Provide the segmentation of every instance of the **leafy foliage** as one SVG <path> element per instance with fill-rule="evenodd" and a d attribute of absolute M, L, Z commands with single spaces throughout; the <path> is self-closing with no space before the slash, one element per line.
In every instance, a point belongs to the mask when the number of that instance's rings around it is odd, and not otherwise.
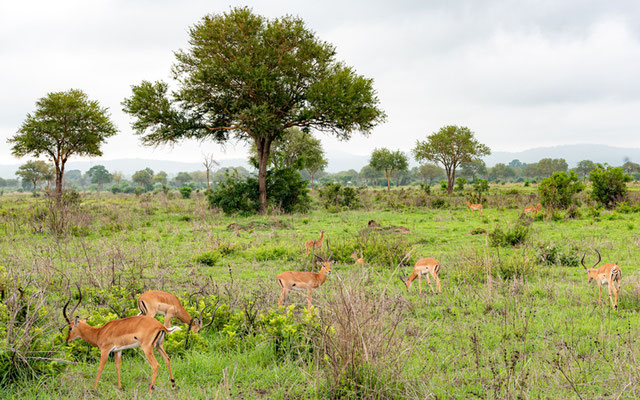
<path fill-rule="evenodd" d="M 584 188 L 584 186 L 572 170 L 569 174 L 562 172 L 556 172 L 551 176 L 543 180 L 539 185 L 538 189 L 543 206 L 550 209 L 565 209 L 569 207 L 575 194 L 581 192 Z"/>
<path fill-rule="evenodd" d="M 625 182 L 631 182 L 631 177 L 625 173 L 623 169 L 619 167 L 603 166 L 599 165 L 590 172 L 589 177 L 593 184 L 593 189 L 591 196 L 594 200 L 601 204 L 608 209 L 614 208 L 617 203 L 624 200 L 628 190 Z"/>
<path fill-rule="evenodd" d="M 355 189 L 351 187 L 347 187 L 336 183 L 327 183 L 319 190 L 319 194 L 326 208 L 335 207 L 354 209 L 360 207 L 360 199 L 359 192 Z"/>
<path fill-rule="evenodd" d="M 399 150 L 393 152 L 385 148 L 379 148 L 381 149 L 376 149 L 372 152 L 369 164 L 372 168 L 378 171 L 384 171 L 387 179 L 387 189 L 390 190 L 390 177 L 395 172 L 406 171 L 408 167 L 408 160 L 406 155 Z"/>
<path fill-rule="evenodd" d="M 193 189 L 190 187 L 186 186 L 179 189 L 179 191 L 183 199 L 189 199 L 191 195 Z"/>

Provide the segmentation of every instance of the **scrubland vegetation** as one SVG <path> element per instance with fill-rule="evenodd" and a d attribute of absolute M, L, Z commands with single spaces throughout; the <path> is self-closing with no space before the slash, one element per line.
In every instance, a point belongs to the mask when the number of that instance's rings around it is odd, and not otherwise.
<path fill-rule="evenodd" d="M 326 188 L 321 195 L 314 191 L 308 213 L 242 217 L 211 209 L 203 192 L 193 191 L 188 199 L 176 191 L 136 195 L 96 193 L 66 196 L 63 210 L 53 207 L 54 199 L 14 193 L 0 197 L 0 285 L 3 290 L 0 331 L 0 380 L 3 398 L 146 398 L 150 371 L 139 348 L 123 351 L 123 391 L 116 390 L 114 362 L 108 362 L 96 392 L 91 390 L 100 352 L 79 340 L 66 347 L 61 310 L 68 296 L 67 286 L 81 285 L 85 298 L 78 312 L 96 327 L 116 318 L 138 314 L 135 298 L 149 288 L 176 292 L 191 314 L 218 300 L 221 304 L 211 328 L 191 336 L 185 350 L 186 328 L 167 336 L 166 344 L 178 388 L 172 392 L 167 371 L 162 365 L 153 397 L 178 398 L 638 398 L 640 279 L 636 262 L 640 236 L 640 193 L 632 185 L 625 201 L 607 210 L 590 197 L 590 187 L 576 195 L 570 208 L 523 216 L 522 209 L 539 201 L 536 185 L 499 185 L 484 193 L 484 213 L 473 213 L 464 205 L 469 193 L 425 195 L 422 189 L 368 190 L 352 189 L 345 204 L 341 188 Z M 337 261 L 326 283 L 314 292 L 312 312 L 305 311 L 306 295 L 290 292 L 284 308 L 277 308 L 279 289 L 274 277 L 284 270 L 318 270 L 304 253 L 304 241 L 318 238 L 322 229 Z M 602 306 L 597 303 L 597 286 L 588 284 L 579 259 L 589 249 L 599 249 L 604 262 L 616 262 L 623 270 L 622 291 L 618 311 L 609 306 L 605 286 Z M 397 273 L 407 274 L 418 257 L 433 257 L 441 261 L 442 295 L 433 295 L 424 281 L 422 295 L 415 284 L 408 294 Z M 352 251 L 361 250 L 369 266 L 353 265 Z M 404 265 L 397 265 L 410 249 L 415 249 Z M 586 264 L 594 262 L 594 254 L 587 254 Z M 380 227 L 367 226 L 374 219 Z"/>

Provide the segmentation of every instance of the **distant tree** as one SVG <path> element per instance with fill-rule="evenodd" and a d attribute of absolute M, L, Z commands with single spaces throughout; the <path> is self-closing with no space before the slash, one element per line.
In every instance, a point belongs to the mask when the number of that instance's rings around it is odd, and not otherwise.
<path fill-rule="evenodd" d="M 613 208 L 619 202 L 624 200 L 628 191 L 626 183 L 632 180 L 630 176 L 625 173 L 622 167 L 615 167 L 599 165 L 591 171 L 589 176 L 592 183 L 593 190 L 590 197 L 607 208 Z"/>
<path fill-rule="evenodd" d="M 121 181 L 123 178 L 123 173 L 119 171 L 114 171 L 112 174 L 112 178 L 116 185 L 119 185 Z"/>
<path fill-rule="evenodd" d="M 150 169 L 146 168 L 147 169 L 140 170 L 135 172 L 132 177 L 132 181 L 142 187 L 148 188 L 152 186 L 153 180 L 153 172 L 149 173 Z"/>
<path fill-rule="evenodd" d="M 440 167 L 434 164 L 427 164 L 420 165 L 420 174 L 423 179 L 425 184 L 430 185 L 435 181 L 439 181 L 446 176 L 445 171 Z"/>
<path fill-rule="evenodd" d="M 533 178 L 534 177 L 538 176 L 538 170 L 537 163 L 531 163 L 526 165 L 522 168 L 522 172 L 525 177 Z"/>
<path fill-rule="evenodd" d="M 629 175 L 633 174 L 640 173 L 640 165 L 631 161 L 627 160 L 622 166 L 623 172 Z"/>
<path fill-rule="evenodd" d="M 524 167 L 524 164 L 520 161 L 521 160 L 515 159 L 510 162 L 509 162 L 508 166 L 511 167 L 516 168 L 520 168 Z"/>
<path fill-rule="evenodd" d="M 7 186 L 7 184 L 6 180 L 0 177 L 0 188 L 3 188 Z"/>
<path fill-rule="evenodd" d="M 216 166 L 220 164 L 219 162 L 214 159 L 213 154 L 208 154 L 204 156 L 204 159 L 203 164 L 205 168 L 206 174 L 207 191 L 211 190 L 210 189 L 210 176 L 214 166 Z"/>
<path fill-rule="evenodd" d="M 596 168 L 596 164 L 593 162 L 589 160 L 583 160 L 579 162 L 578 163 L 575 169 L 576 173 L 584 179 L 585 179 L 594 168 Z"/>
<path fill-rule="evenodd" d="M 29 161 L 19 167 L 16 173 L 23 181 L 30 182 L 33 190 L 33 194 L 35 197 L 37 193 L 38 183 L 50 179 L 52 172 L 52 167 L 42 160 L 36 160 L 34 161 Z"/>
<path fill-rule="evenodd" d="M 542 205 L 550 209 L 564 209 L 568 208 L 572 201 L 574 195 L 580 192 L 584 189 L 584 185 L 572 170 L 569 175 L 563 171 L 558 172 L 554 172 L 552 176 L 544 179 L 540 184 L 538 188 Z"/>
<path fill-rule="evenodd" d="M 461 163 L 461 168 L 460 175 L 473 181 L 480 177 L 485 177 L 487 174 L 487 169 L 486 165 L 484 161 L 480 159 L 474 159 L 468 162 Z"/>
<path fill-rule="evenodd" d="M 539 176 L 546 177 L 551 176 L 555 172 L 567 172 L 568 166 L 567 162 L 563 158 L 557 159 L 545 158 L 540 160 L 537 164 L 537 171 Z"/>
<path fill-rule="evenodd" d="M 472 131 L 466 127 L 460 127 L 452 125 L 442 127 L 439 131 L 429 135 L 425 141 L 417 141 L 416 146 L 413 150 L 416 160 L 419 162 L 426 160 L 440 163 L 444 166 L 447 177 L 447 192 L 451 194 L 455 180 L 456 169 L 463 163 L 471 161 L 490 154 L 490 149 L 485 145 L 480 143 L 476 140 Z"/>
<path fill-rule="evenodd" d="M 110 183 L 113 179 L 112 175 L 104 166 L 100 165 L 96 165 L 91 168 L 87 171 L 87 174 L 91 180 L 91 183 L 97 184 L 100 191 L 104 184 Z"/>
<path fill-rule="evenodd" d="M 194 182 L 198 184 L 199 185 L 203 186 L 206 184 L 207 180 L 207 176 L 206 171 L 194 171 L 190 173 L 190 174 L 192 182 Z"/>
<path fill-rule="evenodd" d="M 499 163 L 490 169 L 489 174 L 489 178 L 493 180 L 507 179 L 515 177 L 515 172 L 513 168 L 506 165 L 502 163 Z"/>
<path fill-rule="evenodd" d="M 382 179 L 384 176 L 382 172 L 377 170 L 369 165 L 365 165 L 361 170 L 359 174 L 360 178 L 369 184 L 374 185 L 378 179 Z"/>
<path fill-rule="evenodd" d="M 186 172 L 179 172 L 175 178 L 174 177 L 174 181 L 178 183 L 178 186 L 183 186 L 192 181 L 192 178 L 190 174 Z"/>
<path fill-rule="evenodd" d="M 8 140 L 12 146 L 12 154 L 19 157 L 30 155 L 37 157 L 44 155 L 48 156 L 54 163 L 56 175 L 56 198 L 59 204 L 61 199 L 63 179 L 66 163 L 71 156 L 102 156 L 100 146 L 110 137 L 117 133 L 117 129 L 111 121 L 106 108 L 101 108 L 98 102 L 89 100 L 86 94 L 79 90 L 72 89 L 66 92 L 58 92 L 50 93 L 36 102 L 37 109 L 34 114 L 28 114 L 17 134 Z"/>
<path fill-rule="evenodd" d="M 166 172 L 164 171 L 160 171 L 154 175 L 152 181 L 154 182 L 152 183 L 157 183 L 162 185 L 166 185 L 168 180 L 168 176 Z"/>
<path fill-rule="evenodd" d="M 258 156 L 258 180 L 260 213 L 267 212 L 267 166 L 273 142 L 284 135 L 287 128 L 298 127 L 306 131 L 313 129 L 328 132 L 342 139 L 348 139 L 356 132 L 367 134 L 385 118 L 371 80 L 356 74 L 353 69 L 336 60 L 336 50 L 332 45 L 317 38 L 314 32 L 308 29 L 302 19 L 292 16 L 270 19 L 252 13 L 249 8 L 235 8 L 227 13 L 208 15 L 190 29 L 190 48 L 175 53 L 178 62 L 172 67 L 177 86 L 171 99 L 167 94 L 168 86 L 165 82 L 145 82 L 133 87 L 133 96 L 123 101 L 124 110 L 135 117 L 134 130 L 143 137 L 143 144 L 174 143 L 184 139 L 211 139 L 222 143 L 234 139 L 255 144 Z"/>
<path fill-rule="evenodd" d="M 390 190 L 390 176 L 396 171 L 406 171 L 408 167 L 408 158 L 404 153 L 398 150 L 393 152 L 385 148 L 382 148 L 373 150 L 369 163 L 369 165 L 373 168 L 379 171 L 384 171 L 386 177 L 388 190 Z"/>

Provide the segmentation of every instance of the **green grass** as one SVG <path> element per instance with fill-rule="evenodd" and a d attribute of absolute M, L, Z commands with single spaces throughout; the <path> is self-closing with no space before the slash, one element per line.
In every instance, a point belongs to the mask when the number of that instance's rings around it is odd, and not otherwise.
<path fill-rule="evenodd" d="M 534 187 L 517 187 L 521 193 L 506 195 L 512 186 L 493 187 L 483 215 L 472 213 L 464 206 L 464 197 L 444 197 L 450 206 L 435 210 L 416 204 L 417 191 L 368 193 L 362 209 L 329 214 L 318 204 L 308 214 L 246 217 L 225 216 L 208 209 L 201 194 L 193 193 L 191 199 L 167 198 L 163 195 L 84 195 L 80 212 L 71 218 L 72 232 L 60 238 L 50 234 L 35 210 L 44 207 L 44 200 L 17 195 L 0 196 L 0 275 L 17 276 L 20 284 L 35 285 L 34 280 L 62 270 L 74 281 L 97 291 L 115 284 L 131 284 L 140 290 L 163 288 L 181 293 L 205 286 L 240 316 L 247 301 L 254 301 L 261 312 L 275 312 L 279 290 L 274 277 L 284 270 L 312 270 L 312 256 L 304 256 L 304 241 L 317 238 L 323 229 L 332 248 L 356 239 L 371 218 L 383 226 L 408 227 L 409 233 L 394 233 L 415 248 L 415 256 L 437 258 L 443 265 L 441 273 L 443 295 L 433 296 L 424 280 L 421 296 L 416 282 L 408 295 L 398 280 L 396 265 L 375 263 L 364 269 L 351 263 L 337 263 L 327 281 L 312 297 L 318 308 L 328 307 L 340 284 L 360 285 L 368 294 L 406 300 L 401 327 L 394 333 L 404 341 L 398 367 L 387 382 L 397 388 L 395 398 L 579 398 L 638 398 L 640 280 L 638 260 L 640 213 L 622 213 L 604 210 L 597 219 L 588 213 L 589 200 L 582 196 L 581 219 L 531 220 L 526 241 L 517 247 L 492 248 L 486 234 L 475 234 L 515 225 L 524 206 L 536 203 Z M 319 398 L 327 395 L 327 371 L 318 360 L 307 360 L 293 352 L 283 357 L 273 350 L 273 339 L 267 334 L 257 334 L 229 346 L 227 313 L 214 330 L 201 335 L 203 345 L 182 355 L 170 354 L 179 391 L 171 392 L 166 369 L 162 362 L 154 397 L 177 398 Z M 60 374 L 22 381 L 1 391 L 0 397 L 31 398 L 145 398 L 151 372 L 139 350 L 128 350 L 123 357 L 123 393 L 116 390 L 115 367 L 110 359 L 95 393 L 91 389 L 98 365 L 92 361 L 68 365 Z M 589 285 L 583 268 L 544 264 L 538 256 L 540 248 L 550 244 L 568 253 L 598 248 L 605 262 L 616 262 L 624 271 L 619 311 L 610 309 L 605 286 L 602 306 L 597 306 L 597 285 Z M 62 323 L 60 307 L 65 297 L 64 285 L 56 284 L 48 302 L 58 328 Z M 286 302 L 299 304 L 293 318 L 303 322 L 306 296 L 292 292 Z M 79 307 L 83 316 L 105 307 L 96 297 Z M 215 253 L 211 266 L 198 261 L 199 255 Z M 232 222 L 241 225 L 241 230 L 227 229 Z M 491 278 L 487 280 L 486 266 L 491 266 Z M 137 289 L 132 289 L 130 301 L 134 301 Z M 0 353 L 7 344 L 0 341 Z"/>

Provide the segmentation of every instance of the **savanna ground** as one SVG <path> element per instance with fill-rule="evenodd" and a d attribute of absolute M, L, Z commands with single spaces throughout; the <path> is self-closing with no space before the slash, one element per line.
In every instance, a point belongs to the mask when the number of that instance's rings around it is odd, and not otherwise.
<path fill-rule="evenodd" d="M 580 208 L 532 217 L 521 217 L 523 207 L 538 203 L 535 187 L 492 186 L 482 215 L 470 212 L 461 196 L 426 196 L 416 189 L 364 192 L 361 209 L 328 213 L 318 200 L 307 214 L 233 217 L 209 209 L 201 192 L 186 200 L 175 193 L 134 195 L 86 194 L 64 214 L 64 234 L 52 235 L 48 200 L 15 194 L 0 196 L 0 283 L 5 289 L 0 318 L 0 376 L 3 382 L 2 398 L 289 398 L 424 398 L 622 399 L 639 397 L 640 272 L 637 264 L 640 234 L 639 192 L 632 188 L 628 204 L 611 211 L 595 209 L 585 193 L 579 195 Z M 161 365 L 155 392 L 147 394 L 151 371 L 139 348 L 123 352 L 123 391 L 117 390 L 113 357 L 107 364 L 96 391 L 92 390 L 99 352 L 79 340 L 64 346 L 62 306 L 67 299 L 67 284 L 80 283 L 85 297 L 78 310 L 95 327 L 119 316 L 136 315 L 135 297 L 149 288 L 177 292 L 192 313 L 217 300 L 221 305 L 210 328 L 189 338 L 190 346 L 184 351 L 185 325 L 165 341 L 179 389 L 171 391 L 167 370 L 156 353 Z M 337 261 L 326 283 L 313 294 L 314 311 L 305 313 L 306 295 L 290 292 L 285 308 L 278 309 L 276 275 L 285 270 L 317 270 L 303 250 L 305 241 L 318 238 L 320 229 L 326 231 L 322 252 L 326 257 L 328 241 Z M 604 262 L 616 262 L 624 271 L 619 309 L 613 311 L 604 286 L 602 306 L 598 306 L 596 284 L 589 285 L 579 261 L 584 250 L 599 249 Z M 411 273 L 411 263 L 421 256 L 440 259 L 443 294 L 434 296 L 423 279 L 421 295 L 416 282 L 408 294 L 396 275 Z M 370 266 L 356 266 L 348 255 L 361 247 Z M 497 227 L 507 234 L 507 243 L 497 247 L 491 244 Z M 397 265 L 410 249 L 415 249 L 403 267 Z M 373 218 L 382 228 L 366 227 Z M 595 261 L 594 253 L 587 254 L 587 265 Z"/>

